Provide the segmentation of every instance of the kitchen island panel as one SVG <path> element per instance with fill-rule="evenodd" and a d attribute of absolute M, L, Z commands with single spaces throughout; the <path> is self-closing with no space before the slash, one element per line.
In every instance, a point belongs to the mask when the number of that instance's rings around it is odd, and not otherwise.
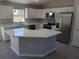
<path fill-rule="evenodd" d="M 17 39 L 12 39 L 12 43 L 13 41 L 12 46 L 17 52 L 16 53 L 18 52 L 19 54 L 17 55 L 22 56 L 33 56 L 42 57 L 47 55 L 52 52 L 56 49 L 56 36 L 51 36 L 53 37 L 45 38 L 33 38 L 35 37 L 32 38 L 28 37 L 30 38 L 24 37 L 20 37 Z M 16 38 L 15 36 L 14 38 Z M 19 42 L 19 43 L 18 44 L 18 42 Z M 14 45 L 15 45 L 15 46 L 14 47 Z"/>

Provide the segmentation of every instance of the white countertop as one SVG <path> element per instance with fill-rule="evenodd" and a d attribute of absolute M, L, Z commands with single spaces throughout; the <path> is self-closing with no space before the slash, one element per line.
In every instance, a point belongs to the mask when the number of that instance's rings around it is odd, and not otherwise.
<path fill-rule="evenodd" d="M 23 22 L 25 23 L 12 23 L 8 24 L 10 23 L 6 24 L 0 24 L 0 27 L 8 27 L 19 26 L 31 25 L 43 24 L 48 24 L 46 22 L 44 23 L 45 22 L 37 23 L 29 23 L 31 22 L 27 23 Z"/>
<path fill-rule="evenodd" d="M 6 29 L 6 33 L 9 35 L 16 37 L 34 37 L 47 38 L 61 33 L 62 32 L 58 31 L 46 29 L 33 30 L 31 30 L 24 28 L 15 28 L 17 29 L 7 30 Z"/>

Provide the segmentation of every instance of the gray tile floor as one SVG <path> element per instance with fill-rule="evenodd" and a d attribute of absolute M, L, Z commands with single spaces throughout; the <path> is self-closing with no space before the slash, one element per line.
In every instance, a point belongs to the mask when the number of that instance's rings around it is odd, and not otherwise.
<path fill-rule="evenodd" d="M 55 47 L 57 47 L 56 51 L 52 52 L 52 53 L 45 57 L 40 57 L 42 58 L 38 57 L 25 57 L 27 56 L 21 57 L 16 55 L 10 48 L 10 42 L 0 42 L 0 59 L 79 59 L 79 48 L 73 47 L 68 45 L 62 44 L 64 43 L 57 42 L 57 46 Z"/>

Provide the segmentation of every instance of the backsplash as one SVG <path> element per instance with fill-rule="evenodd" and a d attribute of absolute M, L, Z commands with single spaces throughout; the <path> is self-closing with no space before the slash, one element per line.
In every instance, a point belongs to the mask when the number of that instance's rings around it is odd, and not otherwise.
<path fill-rule="evenodd" d="M 46 23 L 47 22 L 46 19 L 25 19 L 25 23 Z"/>
<path fill-rule="evenodd" d="M 33 19 L 25 19 L 26 24 L 27 22 L 30 23 L 31 22 L 32 23 L 36 23 L 40 22 L 40 19 L 35 19 L 31 18 Z"/>
<path fill-rule="evenodd" d="M 47 23 L 47 20 L 45 19 L 25 19 L 24 25 L 25 24 L 35 24 L 33 23 L 37 24 L 42 23 Z M 12 19 L 0 19 L 0 24 L 15 24 L 17 23 L 13 23 Z"/>
<path fill-rule="evenodd" d="M 9 24 L 13 23 L 12 19 L 0 19 L 0 24 Z"/>

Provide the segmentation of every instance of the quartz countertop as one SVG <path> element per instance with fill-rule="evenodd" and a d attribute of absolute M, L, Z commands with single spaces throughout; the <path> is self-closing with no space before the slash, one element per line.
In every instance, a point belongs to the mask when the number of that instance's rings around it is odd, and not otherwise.
<path fill-rule="evenodd" d="M 12 23 L 8 24 L 10 23 L 6 24 L 0 24 L 0 27 L 8 27 L 19 26 L 31 25 L 42 24 L 48 24 L 46 22 L 44 23 L 45 22 L 37 23 L 33 23 L 29 22 L 27 23 L 23 22 L 25 23 Z"/>
<path fill-rule="evenodd" d="M 61 33 L 62 32 L 58 31 L 48 29 L 44 29 L 34 30 L 30 30 L 26 28 L 14 28 L 16 29 L 6 30 L 6 32 L 7 34 L 15 37 L 34 37 L 47 38 Z"/>

